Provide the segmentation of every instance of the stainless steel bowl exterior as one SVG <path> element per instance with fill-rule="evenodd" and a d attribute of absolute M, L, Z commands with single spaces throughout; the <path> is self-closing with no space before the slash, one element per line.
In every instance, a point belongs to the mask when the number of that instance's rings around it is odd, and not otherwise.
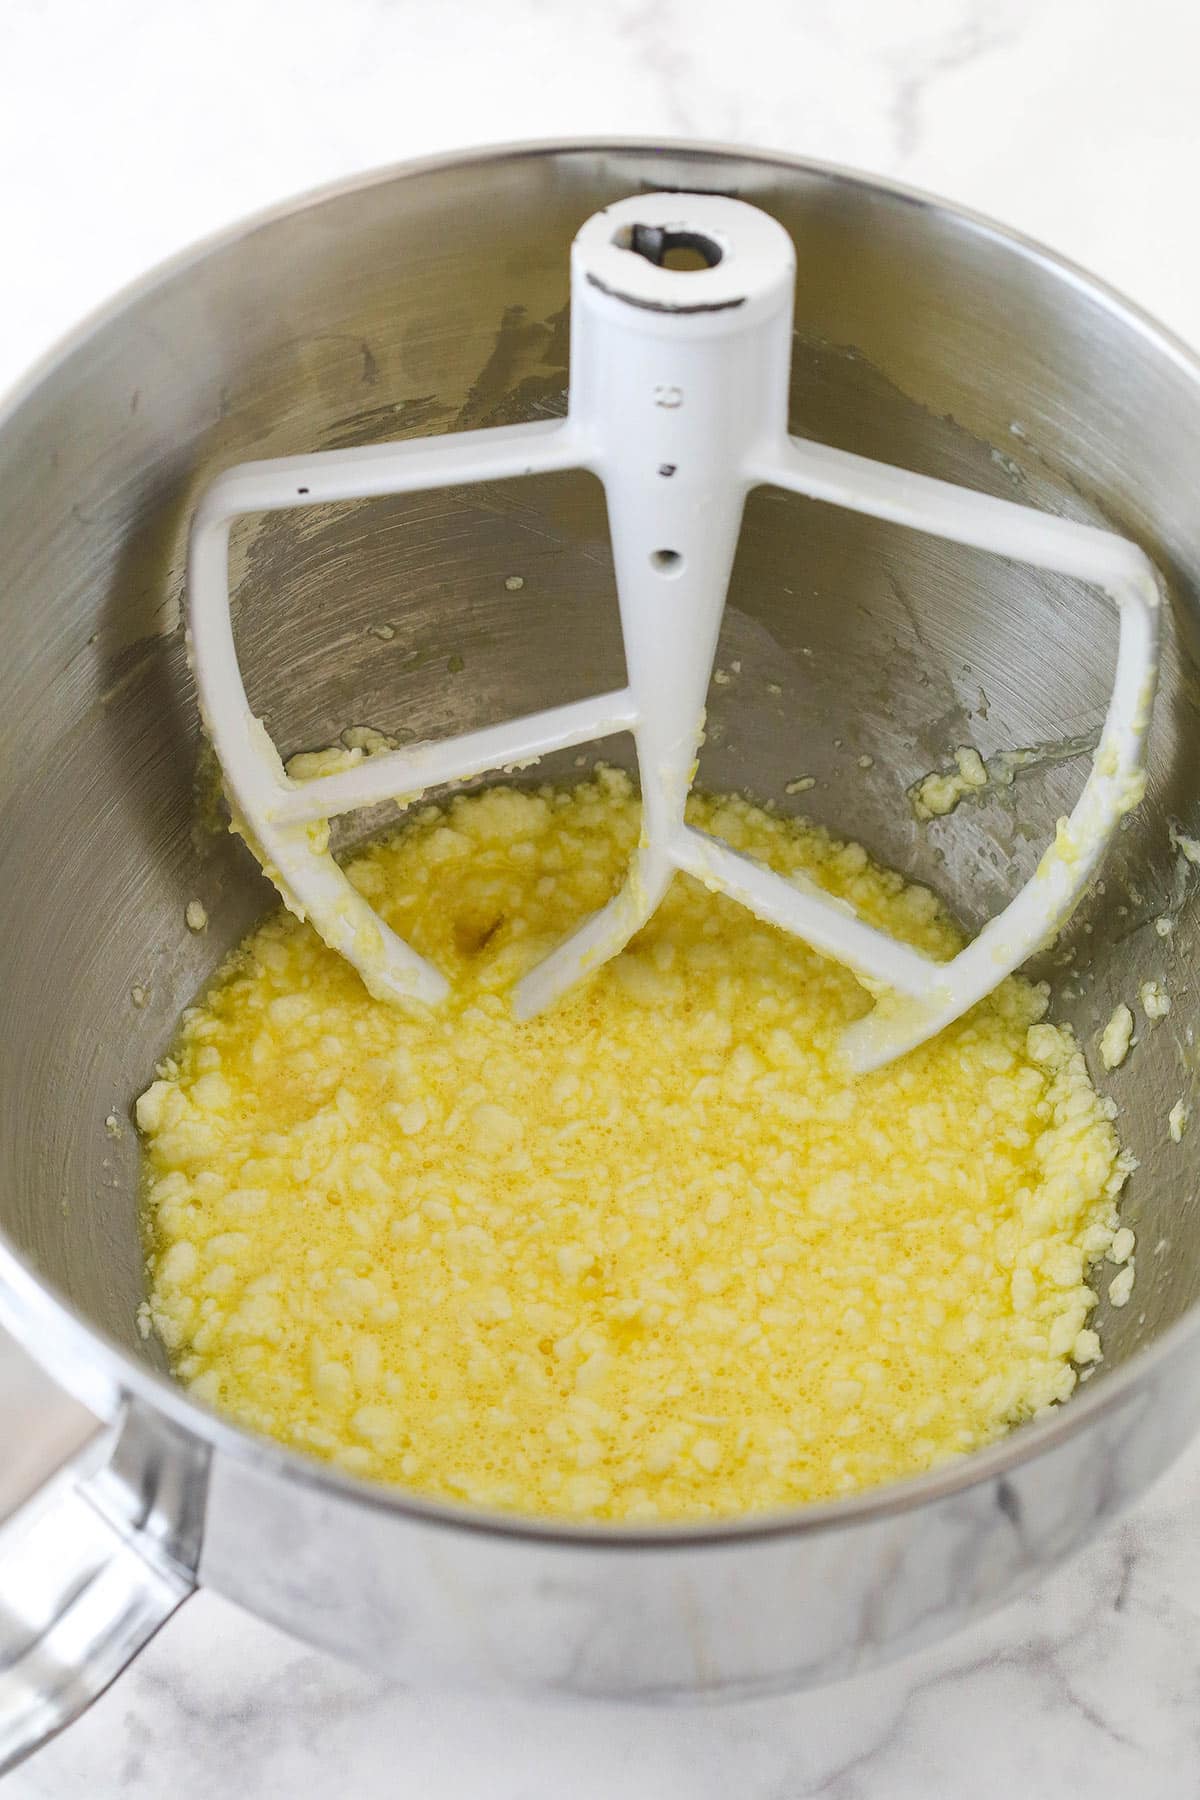
<path fill-rule="evenodd" d="M 1033 246 L 941 204 L 831 169 L 719 149 L 620 143 L 525 147 L 416 164 L 294 205 L 189 254 L 128 293 L 39 370 L 0 421 L 0 908 L 0 1318 L 72 1401 L 38 1378 L 0 1405 L 7 1440 L 33 1446 L 24 1477 L 0 1484 L 0 1649 L 1 1761 L 74 1712 L 199 1579 L 313 1642 L 412 1679 L 550 1687 L 641 1699 L 759 1692 L 826 1681 L 962 1626 L 1058 1563 L 1143 1490 L 1189 1437 L 1200 1409 L 1195 1140 L 1168 1141 L 1166 1112 L 1195 1085 L 1197 873 L 1174 849 L 1169 825 L 1200 825 L 1196 675 L 1200 370 L 1186 352 L 1122 301 Z M 188 510 L 211 475 L 234 460 L 550 415 L 565 405 L 567 246 L 583 218 L 621 195 L 673 186 L 736 193 L 778 216 L 799 249 L 791 429 L 839 446 L 1128 532 L 1159 562 L 1172 603 L 1147 802 L 1112 853 L 1103 884 L 1045 968 L 1092 1054 L 1097 1026 L 1150 975 L 1165 980 L 1176 1003 L 1109 1083 L 1139 1167 L 1126 1202 L 1140 1245 L 1133 1303 L 1100 1313 L 1107 1360 L 1066 1408 L 978 1456 L 879 1494 L 742 1525 L 648 1533 L 546 1528 L 434 1506 L 349 1481 L 239 1431 L 187 1400 L 135 1323 L 142 1287 L 130 1105 L 165 1050 L 180 1010 L 272 897 L 239 844 L 213 829 L 179 611 Z M 748 505 L 720 660 L 741 672 L 715 692 L 701 781 L 780 800 L 797 773 L 819 778 L 798 805 L 936 886 L 975 924 L 1028 872 L 1076 790 L 1106 700 L 1116 632 L 1100 601 L 1079 587 L 763 490 Z M 249 693 L 287 753 L 359 722 L 423 738 L 615 686 L 622 666 L 601 493 L 575 475 L 249 520 L 234 546 L 235 606 Z M 46 1621 L 78 1624 L 76 1586 L 50 1567 L 80 1492 L 111 1538 L 87 1551 L 107 1607 L 107 1654 L 85 1668 L 60 1636 L 54 1682 L 46 1678 Z M 993 752 L 1038 746 L 1036 763 L 950 819 L 918 827 L 903 789 L 965 742 Z M 193 896 L 212 919 L 201 938 L 183 924 Z M 48 1499 L 20 1504 L 65 1457 Z"/>

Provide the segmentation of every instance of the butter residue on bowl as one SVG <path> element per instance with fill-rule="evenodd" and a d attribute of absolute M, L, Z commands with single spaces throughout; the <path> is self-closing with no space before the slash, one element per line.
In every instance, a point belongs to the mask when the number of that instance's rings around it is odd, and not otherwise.
<path fill-rule="evenodd" d="M 978 800 L 990 793 L 1001 793 L 1012 788 L 1018 777 L 1027 772 L 1074 760 L 1095 750 L 1095 736 L 1081 735 L 1000 751 L 985 759 L 973 745 L 959 745 L 953 752 L 953 768 L 932 771 L 914 781 L 906 791 L 913 814 L 918 821 L 927 822 L 952 814 L 963 800 Z"/>
<path fill-rule="evenodd" d="M 1100 1036 L 1099 1051 L 1102 1064 L 1106 1070 L 1112 1071 L 1123 1064 L 1133 1041 L 1133 1013 L 1125 1003 L 1117 1003 Z"/>
<path fill-rule="evenodd" d="M 638 833 L 638 807 L 626 776 L 604 769 L 572 789 L 490 789 L 417 810 L 406 827 L 348 864 L 358 891 L 452 980 L 451 1001 L 422 1017 L 371 999 L 353 969 L 289 914 L 274 914 L 223 967 L 140 1102 L 149 1296 L 146 1317 L 191 1393 L 244 1423 L 352 1472 L 448 1499 L 536 1514 L 637 1521 L 727 1516 L 848 1493 L 957 1458 L 1066 1398 L 1099 1350 L 1090 1271 L 1112 1248 L 1127 1160 L 1071 1032 L 1046 1020 L 1046 991 L 1014 977 L 930 1044 L 856 1082 L 837 1059 L 838 1037 L 871 1003 L 851 973 L 683 876 L 627 951 L 547 1014 L 518 1024 L 506 1001 L 512 981 L 614 890 Z M 692 798 L 689 819 L 784 872 L 803 872 L 905 941 L 944 959 L 961 940 L 931 893 L 873 865 L 862 848 L 736 799 Z"/>
<path fill-rule="evenodd" d="M 962 746 L 954 752 L 954 769 L 950 771 L 933 771 L 914 783 L 908 792 L 915 817 L 923 821 L 945 816 L 954 811 L 962 798 L 987 788 L 989 781 L 988 771 L 979 752 L 970 746 Z"/>

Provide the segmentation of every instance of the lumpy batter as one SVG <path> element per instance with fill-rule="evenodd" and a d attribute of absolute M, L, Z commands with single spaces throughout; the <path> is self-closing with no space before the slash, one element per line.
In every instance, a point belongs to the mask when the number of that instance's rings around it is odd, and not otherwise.
<path fill-rule="evenodd" d="M 283 913 L 254 932 L 183 1021 L 174 1052 L 141 1102 L 150 1296 L 145 1315 L 190 1391 L 250 1426 L 358 1474 L 480 1506 L 631 1521 L 735 1514 L 846 1493 L 960 1456 L 1069 1394 L 1080 1365 L 1098 1357 L 1088 1268 L 1111 1249 L 1125 1165 L 1111 1120 L 1069 1032 L 1044 1021 L 1045 993 L 1018 978 L 898 1064 L 854 1081 L 837 1062 L 836 1039 L 869 1001 L 851 974 L 683 876 L 629 949 L 546 1016 L 517 1024 L 505 997 L 513 979 L 615 890 L 638 832 L 638 807 L 624 776 L 604 771 L 572 790 L 490 790 L 431 808 L 350 864 L 351 878 L 390 923 L 452 979 L 446 1008 L 419 1018 L 369 998 L 354 970 Z M 784 872 L 802 869 L 894 935 L 944 958 L 960 938 L 931 895 L 872 865 L 861 849 L 733 799 L 692 798 L 690 819 Z"/>

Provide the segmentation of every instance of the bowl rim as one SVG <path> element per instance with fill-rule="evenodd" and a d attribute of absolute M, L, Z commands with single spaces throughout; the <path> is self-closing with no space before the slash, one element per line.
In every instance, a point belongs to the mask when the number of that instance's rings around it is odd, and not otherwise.
<path fill-rule="evenodd" d="M 221 1454 L 268 1475 L 417 1524 L 511 1541 L 619 1552 L 650 1549 L 684 1551 L 771 1541 L 888 1520 L 994 1481 L 1069 1440 L 1152 1382 L 1161 1365 L 1200 1333 L 1200 1303 L 1189 1310 L 1097 1384 L 1075 1390 L 1067 1404 L 1014 1430 L 995 1443 L 923 1473 L 838 1499 L 712 1521 L 633 1525 L 532 1516 L 432 1500 L 383 1483 L 359 1479 L 241 1426 L 188 1395 L 186 1390 L 89 1323 L 53 1285 L 45 1281 L 0 1228 L 0 1320 L 24 1350 L 75 1398 L 110 1422 L 127 1406 L 147 1408 Z M 25 402 L 101 330 L 175 278 L 265 227 L 358 191 L 457 168 L 573 155 L 639 154 L 705 163 L 718 160 L 795 174 L 890 197 L 944 218 L 1028 261 L 1112 314 L 1200 389 L 1200 354 L 1111 285 L 1032 238 L 983 214 L 907 184 L 827 161 L 715 140 L 586 135 L 510 141 L 406 159 L 310 188 L 201 237 L 118 289 L 46 350 L 0 399 L 0 434 L 10 427 Z"/>

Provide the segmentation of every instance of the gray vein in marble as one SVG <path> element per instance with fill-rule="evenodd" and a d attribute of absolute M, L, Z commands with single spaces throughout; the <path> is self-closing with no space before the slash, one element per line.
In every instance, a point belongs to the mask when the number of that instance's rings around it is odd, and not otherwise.
<path fill-rule="evenodd" d="M 706 136 L 705 130 L 698 126 L 686 97 L 688 82 L 693 73 L 692 59 L 685 48 L 689 35 L 678 15 L 675 0 L 636 0 L 635 4 L 617 14 L 620 40 L 627 42 L 642 66 L 651 74 L 660 95 L 664 116 L 672 130 L 686 136 Z"/>
<path fill-rule="evenodd" d="M 932 88 L 989 55 L 1016 42 L 1030 10 L 1024 0 L 1006 7 L 974 0 L 965 8 L 965 16 L 928 45 L 915 51 L 893 52 L 889 59 L 895 89 L 889 112 L 897 158 L 902 163 L 920 148 L 925 104 Z"/>

